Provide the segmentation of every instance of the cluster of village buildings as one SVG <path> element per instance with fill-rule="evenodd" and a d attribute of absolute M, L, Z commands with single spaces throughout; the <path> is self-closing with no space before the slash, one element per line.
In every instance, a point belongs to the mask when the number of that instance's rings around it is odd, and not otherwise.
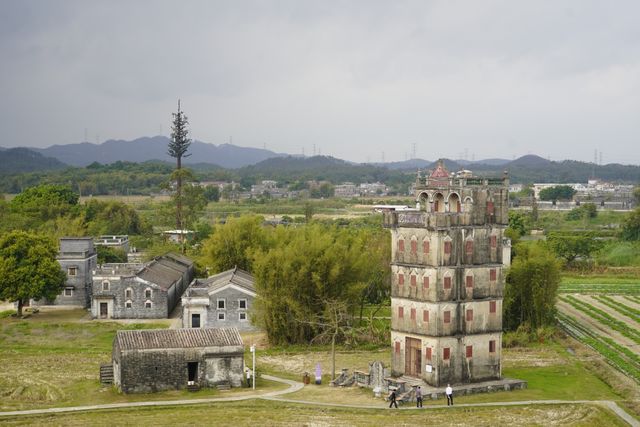
<path fill-rule="evenodd" d="M 598 209 L 627 210 L 634 208 L 635 204 L 635 198 L 633 194 L 634 185 L 618 184 L 609 183 L 594 179 L 590 179 L 587 183 L 570 183 L 566 184 L 556 183 L 535 183 L 532 185 L 533 193 L 533 198 L 518 200 L 518 203 L 525 206 L 534 202 L 542 209 L 571 209 L 584 203 L 594 203 Z M 555 187 L 556 186 L 568 186 L 574 189 L 576 192 L 571 201 L 542 201 L 540 198 L 540 192 L 547 188 Z M 524 188 L 524 184 L 511 184 L 509 191 L 513 193 L 521 192 Z"/>
<path fill-rule="evenodd" d="M 198 184 L 203 187 L 217 187 L 221 193 L 227 187 L 233 189 L 235 197 L 239 199 L 247 199 L 265 197 L 276 199 L 285 198 L 308 197 L 311 191 L 324 185 L 328 185 L 332 187 L 334 191 L 334 197 L 345 198 L 362 197 L 385 196 L 389 193 L 389 188 L 384 184 L 379 182 L 355 184 L 351 182 L 345 182 L 341 184 L 334 185 L 328 181 L 309 181 L 305 183 L 307 188 L 303 190 L 291 190 L 282 186 L 276 180 L 262 180 L 260 183 L 252 185 L 250 191 L 241 191 L 239 184 L 233 182 L 213 181 L 203 181 Z"/>

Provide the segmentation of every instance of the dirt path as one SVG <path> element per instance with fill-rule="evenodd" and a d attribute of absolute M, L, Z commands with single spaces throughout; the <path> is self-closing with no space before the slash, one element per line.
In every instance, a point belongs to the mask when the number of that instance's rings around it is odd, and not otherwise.
<path fill-rule="evenodd" d="M 611 298 L 620 303 L 640 311 L 640 303 L 635 302 L 630 300 L 631 299 L 627 299 L 620 295 L 610 295 Z"/>
<path fill-rule="evenodd" d="M 584 325 L 588 325 L 601 335 L 613 339 L 618 343 L 627 347 L 632 351 L 636 351 L 640 350 L 638 345 L 632 340 L 613 330 L 607 326 L 600 323 L 588 315 L 574 308 L 570 305 L 562 301 L 558 301 L 557 308 L 562 312 L 576 319 Z"/>

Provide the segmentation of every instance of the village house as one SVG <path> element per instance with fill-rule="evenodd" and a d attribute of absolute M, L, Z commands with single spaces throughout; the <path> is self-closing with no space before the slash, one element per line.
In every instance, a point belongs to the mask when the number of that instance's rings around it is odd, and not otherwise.
<path fill-rule="evenodd" d="M 250 320 L 249 314 L 256 295 L 253 277 L 249 273 L 237 268 L 217 274 L 206 279 L 197 279 L 192 282 L 182 297 L 183 316 L 182 324 L 184 328 L 223 327 L 234 327 L 243 331 L 255 329 Z"/>
<path fill-rule="evenodd" d="M 118 331 L 113 343 L 112 357 L 113 383 L 123 393 L 145 393 L 188 388 L 193 390 L 202 387 L 239 387 L 242 383 L 244 363 L 244 348 L 242 338 L 236 328 L 205 328 L 201 329 L 124 330 Z"/>
<path fill-rule="evenodd" d="M 384 211 L 384 225 L 391 230 L 392 240 L 391 342 L 392 346 L 392 375 L 419 378 L 433 386 L 501 379 L 502 308 L 504 280 L 504 263 L 510 263 L 504 247 L 510 245 L 510 240 L 503 237 L 508 223 L 508 176 L 495 179 L 450 175 L 441 162 L 436 169 L 425 178 L 418 175 L 415 188 L 418 205 L 414 210 Z"/>
<path fill-rule="evenodd" d="M 62 269 L 67 276 L 63 290 L 53 301 L 34 302 L 34 304 L 45 304 L 79 306 L 86 308 L 90 306 L 92 294 L 92 287 L 91 272 L 97 265 L 97 253 L 95 248 L 93 239 L 90 237 L 64 237 L 59 239 L 59 253 L 57 259 Z"/>
<path fill-rule="evenodd" d="M 110 319 L 133 319 L 168 318 L 194 275 L 194 266 L 192 261 L 184 256 L 173 253 L 168 253 L 146 264 L 105 264 L 93 270 L 91 314 L 93 318 Z"/>
<path fill-rule="evenodd" d="M 107 247 L 123 251 L 126 255 L 129 251 L 129 239 L 128 235 L 103 235 L 94 240 L 94 246 L 100 246 Z"/>

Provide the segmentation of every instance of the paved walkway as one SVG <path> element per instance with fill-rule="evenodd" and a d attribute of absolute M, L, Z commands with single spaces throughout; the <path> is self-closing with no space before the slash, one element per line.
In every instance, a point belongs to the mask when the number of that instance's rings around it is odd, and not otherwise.
<path fill-rule="evenodd" d="M 313 406 L 336 407 L 359 409 L 388 409 L 386 404 L 374 405 L 358 405 L 299 400 L 280 397 L 284 395 L 298 391 L 304 387 L 303 383 L 262 374 L 262 378 L 290 385 L 287 389 L 260 394 L 253 394 L 220 398 L 192 399 L 165 401 L 154 401 L 132 402 L 84 406 L 37 409 L 20 411 L 0 412 L 0 417 L 13 417 L 17 416 L 53 414 L 90 411 L 108 409 L 120 409 L 142 407 L 189 405 L 209 403 L 239 401 L 253 399 L 260 399 Z M 559 400 L 530 400 L 526 401 L 477 403 L 473 404 L 456 404 L 455 407 L 489 407 L 535 405 L 584 404 L 600 405 L 610 410 L 632 427 L 640 427 L 640 423 L 620 407 L 614 401 L 582 400 L 571 401 Z M 417 408 L 412 405 L 399 408 L 399 410 L 410 410 L 423 411 L 433 408 L 446 408 L 446 405 L 429 405 L 423 408 Z"/>

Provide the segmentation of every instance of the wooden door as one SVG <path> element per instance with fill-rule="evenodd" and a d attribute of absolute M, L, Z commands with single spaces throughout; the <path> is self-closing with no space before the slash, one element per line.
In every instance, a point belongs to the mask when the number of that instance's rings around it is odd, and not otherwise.
<path fill-rule="evenodd" d="M 406 337 L 405 348 L 405 375 L 417 377 L 421 376 L 422 357 L 421 344 L 421 340 L 413 338 Z"/>
<path fill-rule="evenodd" d="M 104 302 L 101 302 L 100 305 L 100 317 L 101 319 L 105 319 L 108 318 L 108 303 Z"/>

